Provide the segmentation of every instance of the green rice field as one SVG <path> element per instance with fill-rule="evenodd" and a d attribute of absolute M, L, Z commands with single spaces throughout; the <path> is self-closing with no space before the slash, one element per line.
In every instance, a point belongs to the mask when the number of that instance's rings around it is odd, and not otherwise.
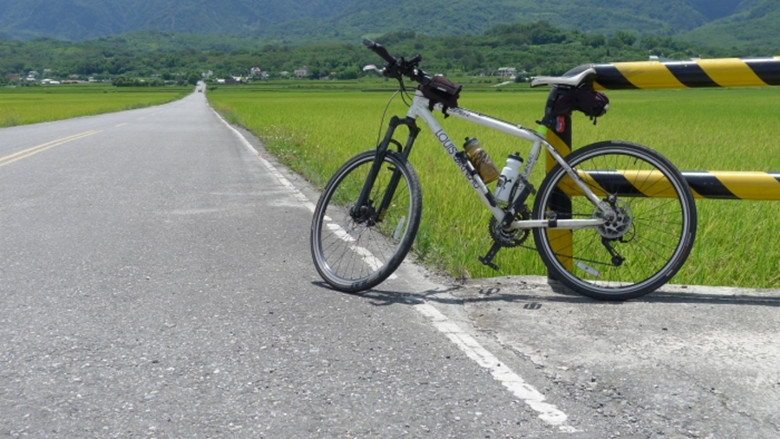
<path fill-rule="evenodd" d="M 19 125 L 125 110 L 160 104 L 178 99 L 191 92 L 193 87 L 123 87 L 119 88 L 103 84 L 81 84 L 78 85 L 42 86 L 13 88 L 7 87 L 0 88 L 0 127 Z"/>
<path fill-rule="evenodd" d="M 608 91 L 611 101 L 610 111 L 595 127 L 581 113 L 574 116 L 574 146 L 583 145 L 600 140 L 615 139 L 628 140 L 648 145 L 670 158 L 682 170 L 780 171 L 780 88 L 753 88 Z M 377 145 L 382 114 L 392 92 L 392 83 L 376 82 L 342 84 L 329 82 L 306 87 L 294 82 L 216 88 L 207 94 L 213 106 L 232 122 L 247 127 L 261 138 L 270 152 L 321 188 L 346 158 Z M 780 201 L 698 200 L 699 226 L 694 251 L 672 283 L 770 288 L 780 288 Z M 486 277 L 498 274 L 477 261 L 477 256 L 484 255 L 492 243 L 487 231 L 488 213 L 433 137 L 425 130 L 421 135 L 410 158 L 423 186 L 423 216 L 414 251 L 418 259 L 455 277 Z M 548 90 L 532 90 L 516 83 L 502 89 L 465 81 L 459 105 L 530 127 L 541 117 Z M 529 145 L 459 120 L 447 119 L 442 124 L 453 140 L 476 136 L 501 169 L 506 155 L 517 151 L 526 156 Z M 499 274 L 543 274 L 547 273 L 535 252 L 521 249 L 503 249 L 494 260 L 502 269 Z M 399 97 L 389 105 L 388 115 L 403 114 L 406 108 Z M 533 181 L 538 187 L 542 174 Z"/>

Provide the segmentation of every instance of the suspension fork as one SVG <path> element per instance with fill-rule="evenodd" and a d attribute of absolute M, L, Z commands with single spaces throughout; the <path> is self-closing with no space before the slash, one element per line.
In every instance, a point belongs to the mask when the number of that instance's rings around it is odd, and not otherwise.
<path fill-rule="evenodd" d="M 370 220 L 372 225 L 382 221 L 389 206 L 402 175 L 400 169 L 395 169 L 388 185 L 384 192 L 381 203 L 372 210 L 370 206 L 371 201 L 370 196 L 375 182 L 391 144 L 398 145 L 400 155 L 407 160 L 413 145 L 420 131 L 414 118 L 393 116 L 390 121 L 387 131 L 383 139 L 376 148 L 376 153 L 373 163 L 357 201 L 352 210 L 351 214 L 354 219 Z M 400 125 L 408 126 L 409 132 L 405 145 L 401 146 L 393 137 L 396 129 Z M 364 216 L 370 213 L 370 218 Z"/>

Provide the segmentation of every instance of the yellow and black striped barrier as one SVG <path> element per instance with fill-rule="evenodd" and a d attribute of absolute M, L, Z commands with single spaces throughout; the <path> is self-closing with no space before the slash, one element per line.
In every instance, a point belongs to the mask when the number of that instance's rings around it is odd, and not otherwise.
<path fill-rule="evenodd" d="M 593 64 L 596 74 L 594 81 L 594 89 L 648 89 L 671 88 L 716 87 L 772 86 L 780 85 L 780 56 L 773 57 L 706 59 L 661 62 L 657 61 L 625 62 Z M 780 200 L 780 172 L 706 172 L 684 171 L 684 175 L 695 195 L 700 198 L 766 200 Z"/>
<path fill-rule="evenodd" d="M 683 173 L 694 195 L 700 198 L 723 199 L 761 200 L 780 200 L 780 172 L 752 172 L 720 171 L 700 172 L 684 171 Z"/>
<path fill-rule="evenodd" d="M 624 62 L 594 64 L 590 66 L 596 70 L 594 89 L 649 89 L 672 88 L 715 87 L 772 86 L 780 85 L 780 56 L 773 57 L 706 59 L 662 62 L 658 61 Z"/>
<path fill-rule="evenodd" d="M 738 172 L 716 171 L 691 171 L 682 173 L 696 198 L 717 199 L 765 200 L 780 200 L 780 172 Z M 659 171 L 615 170 L 603 171 L 578 171 L 581 177 L 595 192 L 599 196 L 610 194 L 633 197 L 647 197 L 664 198 L 675 197 L 676 194 L 668 180 Z M 569 196 L 582 195 L 578 187 L 566 177 L 561 184 L 561 190 Z"/>

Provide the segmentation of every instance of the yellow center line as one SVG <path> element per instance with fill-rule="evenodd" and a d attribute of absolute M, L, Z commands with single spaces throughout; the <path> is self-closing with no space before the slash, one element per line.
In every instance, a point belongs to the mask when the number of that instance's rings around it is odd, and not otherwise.
<path fill-rule="evenodd" d="M 100 132 L 99 130 L 92 130 L 44 143 L 0 158 L 0 167 L 2 167 L 12 163 L 60 145 L 96 134 Z"/>

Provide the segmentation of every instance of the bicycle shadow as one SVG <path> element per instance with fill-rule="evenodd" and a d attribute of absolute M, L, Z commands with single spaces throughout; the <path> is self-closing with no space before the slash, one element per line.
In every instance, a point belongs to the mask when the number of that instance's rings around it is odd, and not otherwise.
<path fill-rule="evenodd" d="M 337 290 L 325 282 L 321 281 L 313 281 L 312 285 L 337 293 L 357 297 L 371 299 L 373 305 L 378 306 L 403 305 L 411 305 L 423 303 L 426 299 L 417 293 L 405 292 L 389 289 L 372 288 L 368 290 L 355 292 L 348 292 Z M 442 292 L 440 289 L 438 292 Z"/>
<path fill-rule="evenodd" d="M 577 303 L 585 305 L 620 305 L 632 303 L 678 304 L 703 304 L 780 307 L 780 290 L 768 290 L 724 289 L 728 292 L 707 292 L 703 290 L 724 290 L 716 287 L 707 287 L 665 286 L 654 292 L 638 298 L 622 301 L 607 301 L 594 299 L 581 295 L 556 281 L 548 280 L 546 288 L 548 292 L 532 294 L 516 294 L 511 291 L 503 292 L 497 288 L 495 294 L 488 294 L 480 291 L 480 297 L 467 298 L 465 302 L 482 302 L 490 300 L 495 301 L 509 302 L 528 301 L 534 303 Z M 691 291 L 681 291 L 689 288 Z"/>
<path fill-rule="evenodd" d="M 476 286 L 465 284 L 452 285 L 442 289 L 434 289 L 417 292 L 401 291 L 381 287 L 354 293 L 341 293 L 370 299 L 375 306 L 412 305 L 429 302 L 451 305 L 477 304 L 494 302 L 498 303 L 517 304 L 529 309 L 546 304 L 553 304 L 557 303 L 591 305 L 621 305 L 635 303 L 664 304 L 697 304 L 780 307 L 780 290 L 768 289 L 725 289 L 702 286 L 693 287 L 679 286 L 665 286 L 654 292 L 641 297 L 624 301 L 606 301 L 594 299 L 584 296 L 553 280 L 549 280 L 546 285 L 524 284 L 504 286 L 497 283 L 493 286 L 489 286 L 491 280 L 485 279 L 484 285 Z M 324 282 L 311 282 L 315 285 L 334 291 L 339 292 Z M 706 289 L 719 290 L 707 293 Z"/>

